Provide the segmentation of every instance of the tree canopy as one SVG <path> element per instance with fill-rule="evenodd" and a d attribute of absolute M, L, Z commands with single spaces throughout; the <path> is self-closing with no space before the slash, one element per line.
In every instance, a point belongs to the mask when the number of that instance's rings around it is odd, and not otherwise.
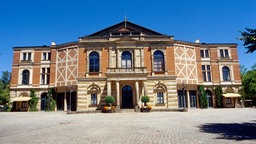
<path fill-rule="evenodd" d="M 246 31 L 240 31 L 241 35 L 242 36 L 237 39 L 244 41 L 243 42 L 245 43 L 243 44 L 247 50 L 246 54 L 247 53 L 253 53 L 256 49 L 256 29 L 245 28 Z"/>
<path fill-rule="evenodd" d="M 2 73 L 0 79 L 0 105 L 7 105 L 5 104 L 9 103 L 10 98 L 9 95 L 10 95 L 9 88 L 10 79 L 11 73 L 7 71 L 2 71 Z"/>
<path fill-rule="evenodd" d="M 242 76 L 242 90 L 240 91 L 244 96 L 242 97 L 246 99 L 251 98 L 256 98 L 256 65 L 255 63 L 252 67 L 251 65 L 251 70 L 248 70 L 242 73 L 245 73 Z"/>

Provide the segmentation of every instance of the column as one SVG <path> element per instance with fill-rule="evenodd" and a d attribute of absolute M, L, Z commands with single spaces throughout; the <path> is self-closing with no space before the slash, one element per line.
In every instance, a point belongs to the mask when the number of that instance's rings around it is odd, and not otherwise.
<path fill-rule="evenodd" d="M 136 94 L 137 104 L 138 106 L 140 102 L 139 89 L 139 85 L 137 80 L 135 83 Z"/>
<path fill-rule="evenodd" d="M 187 92 L 186 90 L 187 94 L 187 108 L 190 109 L 190 98 L 189 91 L 186 87 Z"/>
<path fill-rule="evenodd" d="M 119 54 L 119 49 L 116 49 L 116 68 L 120 68 L 121 67 L 120 63 L 121 65 L 120 60 L 121 62 Z"/>
<path fill-rule="evenodd" d="M 67 111 L 67 88 L 66 91 L 64 94 L 64 111 Z"/>
<path fill-rule="evenodd" d="M 140 49 L 140 61 L 141 65 L 139 66 L 144 67 L 144 48 L 142 49 Z"/>
<path fill-rule="evenodd" d="M 111 61 L 112 57 L 112 47 L 109 47 L 109 63 L 108 67 L 111 68 L 112 66 L 112 59 Z"/>
<path fill-rule="evenodd" d="M 107 81 L 107 96 L 111 96 L 111 81 Z"/>
<path fill-rule="evenodd" d="M 117 106 L 120 106 L 120 94 L 119 96 L 120 92 L 119 91 L 120 87 L 119 89 L 120 85 L 119 87 L 119 81 L 116 81 L 116 94 L 117 100 L 116 98 L 117 104 Z"/>

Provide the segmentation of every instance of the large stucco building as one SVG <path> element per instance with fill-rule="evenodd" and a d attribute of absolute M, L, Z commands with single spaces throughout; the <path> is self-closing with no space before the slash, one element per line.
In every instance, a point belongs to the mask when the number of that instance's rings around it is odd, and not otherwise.
<path fill-rule="evenodd" d="M 221 85 L 224 92 L 232 93 L 225 95 L 223 103 L 228 107 L 234 107 L 239 95 L 235 94 L 241 86 L 241 82 L 237 49 L 237 44 L 231 43 L 208 43 L 190 42 L 175 40 L 173 36 L 164 35 L 149 29 L 130 22 L 126 20 L 87 36 L 81 37 L 76 41 L 63 44 L 56 44 L 54 43 L 50 46 L 36 46 L 14 47 L 11 84 L 11 96 L 15 110 L 27 110 L 29 97 L 30 89 L 36 90 L 36 95 L 40 98 L 38 106 L 39 110 L 45 110 L 45 104 L 47 97 L 48 89 L 53 88 L 55 93 L 54 98 L 57 103 L 56 110 L 65 110 L 80 111 L 95 110 L 104 104 L 104 98 L 109 95 L 115 96 L 116 104 L 120 109 L 133 108 L 137 105 L 141 106 L 140 97 L 146 95 L 150 97 L 149 105 L 155 109 L 159 109 L 195 108 L 199 107 L 198 86 L 203 84 L 207 93 L 208 107 L 216 107 L 214 91 L 213 90 L 217 85 Z"/>

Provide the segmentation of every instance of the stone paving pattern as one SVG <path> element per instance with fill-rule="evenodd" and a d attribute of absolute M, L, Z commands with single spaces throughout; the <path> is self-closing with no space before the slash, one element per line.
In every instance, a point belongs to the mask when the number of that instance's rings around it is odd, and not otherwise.
<path fill-rule="evenodd" d="M 86 144 L 95 143 L 140 144 L 144 143 L 161 144 L 227 144 L 232 143 L 251 144 L 256 143 L 256 109 L 250 108 L 242 108 L 238 109 L 193 109 L 186 112 L 160 112 L 138 113 L 103 113 L 81 114 L 72 114 L 68 115 L 64 112 L 24 112 L 14 113 L 0 112 L 0 144 L 13 144 L 17 143 L 26 144 L 47 143 L 52 144 Z"/>

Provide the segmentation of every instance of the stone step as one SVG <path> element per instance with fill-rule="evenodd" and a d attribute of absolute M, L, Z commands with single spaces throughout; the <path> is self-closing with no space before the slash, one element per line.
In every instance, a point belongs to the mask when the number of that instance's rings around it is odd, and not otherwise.
<path fill-rule="evenodd" d="M 136 111 L 133 109 L 119 109 L 118 111 L 121 113 L 132 113 Z"/>

